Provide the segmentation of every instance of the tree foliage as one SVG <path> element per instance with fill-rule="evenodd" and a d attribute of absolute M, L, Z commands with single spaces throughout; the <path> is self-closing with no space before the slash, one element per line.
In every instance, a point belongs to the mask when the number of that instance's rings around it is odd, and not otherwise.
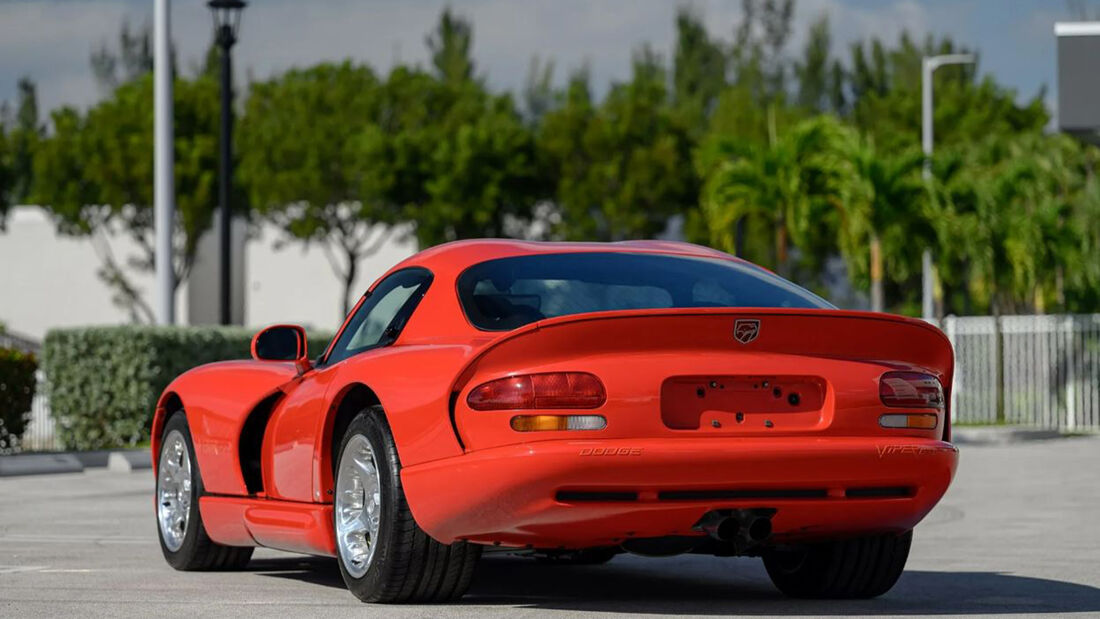
<path fill-rule="evenodd" d="M 671 217 L 690 211 L 695 199 L 697 180 L 691 169 L 691 140 L 688 126 L 670 105 L 666 85 L 666 73 L 660 60 L 652 51 L 644 49 L 635 54 L 632 81 L 614 85 L 602 103 L 593 102 L 586 72 L 574 75 L 560 107 L 546 115 L 539 129 L 539 149 L 542 161 L 555 186 L 556 201 L 561 213 L 552 233 L 559 238 L 601 240 L 605 241 L 650 237 L 662 233 Z"/>
<path fill-rule="evenodd" d="M 379 180 L 386 177 L 387 161 L 364 157 L 364 144 L 378 128 L 381 86 L 370 68 L 346 62 L 340 65 L 324 64 L 302 70 L 293 70 L 267 81 L 253 84 L 237 137 L 242 158 L 237 172 L 242 185 L 246 187 L 257 214 L 280 225 L 293 238 L 320 243 L 343 285 L 342 316 L 349 310 L 359 261 L 377 250 L 389 234 L 386 224 L 396 221 L 395 207 L 385 199 Z"/>
<path fill-rule="evenodd" d="M 99 275 L 115 289 L 115 301 L 129 311 L 135 320 L 152 321 L 152 312 L 142 292 L 130 282 L 123 267 L 128 266 L 144 271 L 152 271 L 154 265 L 153 216 L 153 109 L 152 76 L 148 74 L 120 86 L 107 98 L 84 112 L 66 106 L 51 113 L 52 135 L 37 148 L 34 156 L 31 201 L 48 206 L 63 233 L 93 237 L 102 262 Z M 203 76 L 192 80 L 175 80 L 175 138 L 176 234 L 174 239 L 176 284 L 185 281 L 194 261 L 199 236 L 210 226 L 216 202 L 217 83 Z M 121 231 L 136 243 L 140 253 L 116 259 L 102 230 Z"/>

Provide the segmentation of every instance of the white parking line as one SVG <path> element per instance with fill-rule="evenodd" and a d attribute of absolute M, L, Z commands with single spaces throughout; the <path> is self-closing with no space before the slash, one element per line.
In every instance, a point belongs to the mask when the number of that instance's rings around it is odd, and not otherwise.
<path fill-rule="evenodd" d="M 41 571 L 47 569 L 49 566 L 12 566 L 0 565 L 0 574 L 34 571 Z"/>
<path fill-rule="evenodd" d="M 139 545 L 154 544 L 153 540 L 147 537 L 109 536 L 52 535 L 32 534 L 10 534 L 0 536 L 0 543 L 75 543 L 98 544 L 135 544 Z"/>

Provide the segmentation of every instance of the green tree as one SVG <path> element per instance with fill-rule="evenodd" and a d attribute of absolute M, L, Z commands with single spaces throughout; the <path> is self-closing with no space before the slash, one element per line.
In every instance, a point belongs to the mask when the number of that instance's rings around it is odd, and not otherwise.
<path fill-rule="evenodd" d="M 689 118 L 688 122 L 695 128 L 702 129 L 705 125 L 705 120 L 717 103 L 719 95 L 726 85 L 727 58 L 720 42 L 710 38 L 704 25 L 702 16 L 689 7 L 682 7 L 677 11 L 676 20 L 677 37 L 673 59 L 673 101 Z"/>
<path fill-rule="evenodd" d="M 811 25 L 809 36 L 803 52 L 803 59 L 795 64 L 794 69 L 798 84 L 797 101 L 800 106 L 819 112 L 828 109 L 831 103 L 829 99 L 830 91 L 830 79 L 835 79 L 830 74 L 830 49 L 831 41 L 828 16 L 824 15 Z"/>
<path fill-rule="evenodd" d="M 567 239 L 616 240 L 652 237 L 665 229 L 671 217 L 684 214 L 694 207 L 697 194 L 697 180 L 691 165 L 692 142 L 686 124 L 669 103 L 664 69 L 651 51 L 644 50 L 635 55 L 633 77 L 630 82 L 614 85 L 603 102 L 598 105 L 592 100 L 585 73 L 573 76 L 561 107 L 547 115 L 539 130 L 539 144 L 542 160 L 553 180 L 560 219 L 554 227 L 554 235 Z"/>
<path fill-rule="evenodd" d="M 1095 173 L 1096 147 L 1084 146 L 1065 136 L 1046 136 L 1035 132 L 1011 136 L 993 135 L 973 147 L 958 151 L 936 161 L 937 187 L 933 218 L 939 238 L 938 262 L 954 306 L 948 309 L 997 313 L 1042 312 L 1056 306 L 1064 311 L 1087 311 L 1096 307 L 1100 267 L 1097 216 L 1100 211 Z"/>
<path fill-rule="evenodd" d="M 372 166 L 384 199 L 399 207 L 402 220 L 410 223 L 420 247 L 465 238 L 523 235 L 530 220 L 530 209 L 542 190 L 542 180 L 536 173 L 533 135 L 510 96 L 489 94 L 477 81 L 446 83 L 420 71 L 399 66 L 390 75 L 381 91 L 381 110 L 377 129 L 370 132 L 363 141 L 363 159 L 380 163 Z"/>
<path fill-rule="evenodd" d="M 354 299 L 353 290 L 360 261 L 376 252 L 391 235 L 391 226 L 397 219 L 397 208 L 383 196 L 386 188 L 376 181 L 385 176 L 386 161 L 364 157 L 363 141 L 379 130 L 380 97 L 378 80 L 370 68 L 345 62 L 339 65 L 322 64 L 306 69 L 294 69 L 268 81 L 252 84 L 238 133 L 241 161 L 237 172 L 258 215 L 279 225 L 293 238 L 320 245 L 342 285 L 340 316 L 346 315 Z"/>
<path fill-rule="evenodd" d="M 12 199 L 16 201 L 25 201 L 32 182 L 32 161 L 34 149 L 44 133 L 44 128 L 40 122 L 36 86 L 28 76 L 20 78 L 17 85 L 18 95 L 14 126 L 10 137 L 15 181 L 12 188 Z"/>
<path fill-rule="evenodd" d="M 928 222 L 924 205 L 928 193 L 919 175 L 924 161 L 923 154 L 913 149 L 895 155 L 877 150 L 873 140 L 850 132 L 845 148 L 852 174 L 844 180 L 843 198 L 839 203 L 839 247 L 847 262 L 850 276 L 855 284 L 869 280 L 872 311 L 886 311 L 885 280 L 888 276 L 895 281 L 904 281 L 919 273 L 921 250 L 935 243 L 934 232 Z"/>
<path fill-rule="evenodd" d="M 903 31 L 895 47 L 889 48 L 875 37 L 868 46 L 861 42 L 853 45 L 850 78 L 850 87 L 853 94 L 851 105 L 851 120 L 858 129 L 874 137 L 877 146 L 887 152 L 907 149 L 921 141 L 921 69 L 923 56 L 969 51 L 946 37 L 938 40 L 929 35 L 920 45 Z M 960 143 L 975 143 L 992 134 L 1008 134 L 1041 130 L 1049 120 L 1042 101 L 1042 91 L 1022 106 L 1017 104 L 1016 93 L 997 85 L 990 76 L 976 82 L 977 65 L 950 65 L 935 72 L 935 130 L 937 151 Z"/>
<path fill-rule="evenodd" d="M 533 134 L 522 119 L 509 95 L 492 95 L 472 86 L 466 88 L 436 130 L 438 137 L 431 153 L 432 174 L 426 185 L 428 201 L 412 207 L 411 219 L 416 222 L 416 234 L 422 246 L 465 238 L 522 235 L 530 219 L 530 207 L 540 196 L 540 180 L 536 172 Z"/>
<path fill-rule="evenodd" d="M 116 47 L 105 42 L 101 44 L 91 53 L 90 62 L 93 74 L 100 89 L 108 95 L 123 84 L 133 81 L 153 71 L 154 61 L 152 46 L 152 30 L 148 21 L 136 29 L 132 28 L 128 21 L 124 21 L 120 28 Z M 175 73 L 173 53 L 173 74 Z"/>
<path fill-rule="evenodd" d="M 13 203 L 12 195 L 16 177 L 14 172 L 14 168 L 6 123 L 0 117 L 0 233 L 5 230 L 7 214 Z"/>
<path fill-rule="evenodd" d="M 754 101 L 761 103 L 771 102 L 784 97 L 787 83 L 788 64 L 785 55 L 785 47 L 790 36 L 793 13 L 793 0 L 742 0 L 741 21 L 735 26 L 733 39 L 730 49 L 729 58 L 733 84 L 748 89 Z"/>
<path fill-rule="evenodd" d="M 698 163 L 704 182 L 701 200 L 704 220 L 712 246 L 737 253 L 735 225 L 743 217 L 762 219 L 770 225 L 774 241 L 774 252 L 765 259 L 754 256 L 757 261 L 773 264 L 781 275 L 788 276 L 792 273 L 789 250 L 792 243 L 802 249 L 804 258 L 811 261 L 821 258 L 821 241 L 826 241 L 825 250 L 832 244 L 828 240 L 836 229 L 830 218 L 840 194 L 843 180 L 849 172 L 841 153 L 843 130 L 840 124 L 830 116 L 821 116 L 801 122 L 769 143 L 762 145 L 741 143 L 735 140 L 715 140 L 699 154 Z"/>
<path fill-rule="evenodd" d="M 115 290 L 115 302 L 128 310 L 135 321 L 151 321 L 154 315 L 142 294 L 128 279 L 123 266 L 151 272 L 154 264 L 153 219 L 153 112 L 152 75 L 147 75 L 118 87 L 111 96 L 82 114 L 67 106 L 52 112 L 53 133 L 42 139 L 34 155 L 31 200 L 48 208 L 63 233 L 91 237 L 102 262 L 99 276 Z M 193 80 L 177 79 L 175 84 L 176 234 L 174 239 L 176 284 L 186 280 L 193 262 L 198 238 L 210 225 L 215 202 L 217 83 L 201 78 Z M 105 231 L 118 231 L 135 241 L 139 253 L 117 260 L 111 249 Z"/>
<path fill-rule="evenodd" d="M 0 108 L 0 230 L 4 229 L 7 211 L 13 206 L 26 201 L 32 180 L 33 173 L 32 154 L 45 131 L 39 119 L 36 89 L 35 83 L 28 77 L 24 76 L 18 80 L 16 109 L 13 114 L 5 101 Z"/>
<path fill-rule="evenodd" d="M 473 35 L 473 28 L 469 21 L 455 14 L 447 6 L 442 13 L 438 24 L 434 32 L 428 35 L 426 41 L 437 76 L 446 83 L 454 84 L 474 79 L 474 64 L 471 54 Z"/>
<path fill-rule="evenodd" d="M 552 81 L 553 77 L 554 65 L 553 61 L 542 61 L 537 55 L 532 57 L 523 93 L 525 111 L 528 119 L 533 125 L 537 125 L 545 114 L 553 108 L 555 101 L 555 94 Z"/>

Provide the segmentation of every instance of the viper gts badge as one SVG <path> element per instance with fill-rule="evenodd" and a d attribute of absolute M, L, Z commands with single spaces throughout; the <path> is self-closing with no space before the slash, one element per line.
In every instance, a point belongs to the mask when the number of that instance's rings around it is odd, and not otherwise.
<path fill-rule="evenodd" d="M 742 344 L 747 344 L 756 339 L 760 330 L 760 321 L 755 319 L 740 319 L 735 321 L 733 334 L 735 339 Z"/>

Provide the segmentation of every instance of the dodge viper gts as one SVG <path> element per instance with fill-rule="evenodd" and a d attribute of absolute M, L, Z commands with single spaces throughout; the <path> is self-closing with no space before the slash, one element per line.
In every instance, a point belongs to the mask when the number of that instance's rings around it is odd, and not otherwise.
<path fill-rule="evenodd" d="M 511 551 L 561 563 L 603 563 L 622 551 L 655 557 L 683 553 L 760 557 L 778 590 L 797 597 L 868 598 L 889 591 L 905 567 L 914 527 L 944 495 L 957 467 L 957 450 L 949 441 L 953 350 L 942 332 L 922 321 L 877 313 L 845 311 L 760 267 L 715 250 L 676 242 L 548 243 L 495 240 L 454 242 L 423 251 L 392 268 L 362 296 L 322 355 L 310 360 L 303 328 L 287 325 L 268 326 L 252 339 L 252 359 L 202 365 L 177 377 L 158 400 L 151 431 L 156 480 L 155 511 L 162 550 L 168 564 L 179 570 L 241 569 L 257 546 L 335 557 L 349 590 L 364 602 L 448 601 L 464 595 L 483 550 Z"/>

